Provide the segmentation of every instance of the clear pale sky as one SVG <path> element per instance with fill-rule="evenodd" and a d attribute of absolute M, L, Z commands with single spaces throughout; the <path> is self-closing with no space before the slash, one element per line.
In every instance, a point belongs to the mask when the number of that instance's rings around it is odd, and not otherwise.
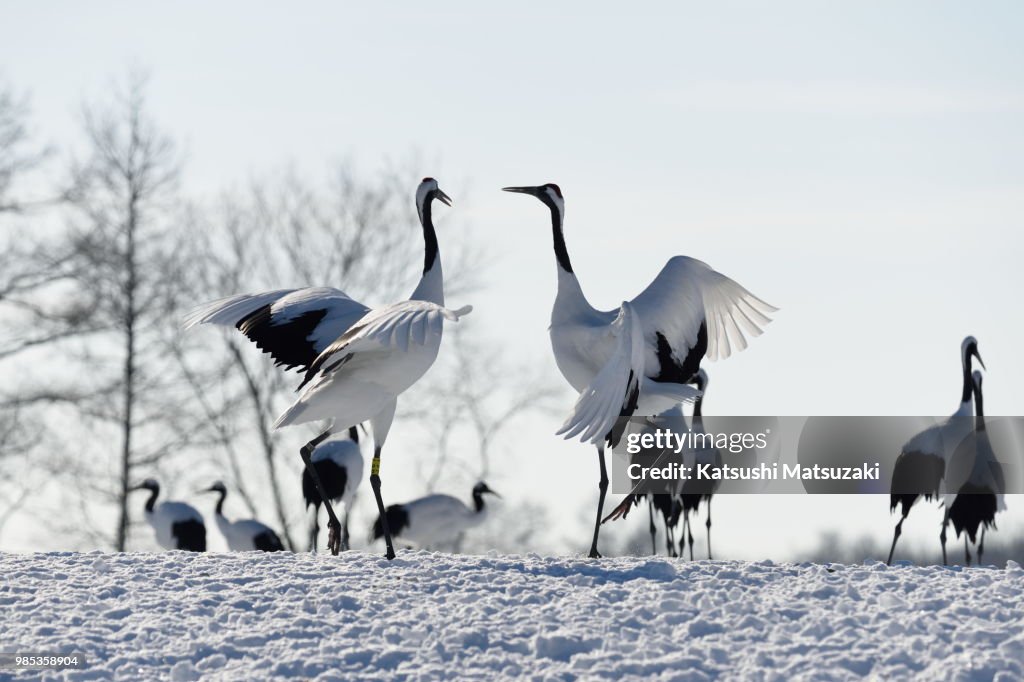
<path fill-rule="evenodd" d="M 989 369 L 985 402 L 990 414 L 1024 415 L 1021 238 L 1024 184 L 1024 6 L 1011 2 L 818 3 L 808 2 L 645 3 L 601 9 L 593 3 L 198 3 L 17 3 L 0 10 L 0 68 L 12 84 L 31 93 L 38 132 L 55 143 L 74 139 L 78 102 L 96 98 L 134 62 L 150 70 L 153 114 L 186 144 L 188 192 L 204 195 L 288 161 L 315 172 L 344 156 L 368 167 L 419 150 L 456 204 L 454 211 L 500 255 L 483 275 L 487 288 L 471 297 L 476 310 L 466 323 L 479 326 L 514 359 L 554 369 L 546 329 L 555 287 L 548 218 L 539 202 L 498 192 L 503 185 L 558 182 L 567 202 L 566 237 L 577 274 L 593 304 L 608 309 L 639 292 L 673 253 L 699 257 L 782 309 L 766 333 L 739 356 L 706 365 L 713 379 L 705 410 L 721 414 L 948 414 L 959 401 L 959 340 L 974 333 Z M 717 547 L 722 556 L 784 558 L 789 550 L 812 545 L 818 527 L 891 537 L 887 499 L 723 498 L 715 502 Z M 592 449 L 554 439 L 560 416 L 533 419 L 500 449 L 526 475 L 491 482 L 507 495 L 541 498 L 574 525 L 593 502 L 597 472 Z M 905 531 L 932 543 L 940 517 L 935 509 L 913 513 Z M 1021 533 L 1020 502 L 1012 498 L 1000 534 Z M 391 480 L 388 491 L 397 498 L 417 490 L 414 482 Z M 396 424 L 392 459 L 401 457 L 401 426 Z"/>

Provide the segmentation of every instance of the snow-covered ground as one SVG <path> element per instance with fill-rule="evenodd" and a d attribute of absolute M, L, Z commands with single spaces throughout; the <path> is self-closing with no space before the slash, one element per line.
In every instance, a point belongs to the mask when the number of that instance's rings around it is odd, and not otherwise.
<path fill-rule="evenodd" d="M 1004 568 L 887 567 L 877 563 L 854 566 L 733 562 L 687 562 L 658 558 L 584 559 L 529 556 L 456 556 L 404 551 L 390 566 L 377 555 L 351 551 L 339 557 L 285 554 L 172 554 L 0 554 L 0 642 L 5 652 L 83 652 L 91 663 L 87 671 L 56 673 L 72 679 L 229 679 L 472 678 L 484 680 L 519 677 L 701 680 L 721 674 L 757 680 L 890 678 L 912 676 L 928 679 L 1015 680 L 1024 678 L 1024 569 L 1012 562 Z"/>

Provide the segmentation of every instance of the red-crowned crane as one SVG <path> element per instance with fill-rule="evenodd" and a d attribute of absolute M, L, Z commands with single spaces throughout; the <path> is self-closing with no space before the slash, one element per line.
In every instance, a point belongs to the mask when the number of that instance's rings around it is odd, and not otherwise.
<path fill-rule="evenodd" d="M 150 495 L 146 502 L 144 510 L 146 521 L 154 530 L 157 543 L 164 549 L 202 552 L 206 551 L 206 527 L 202 516 L 199 511 L 187 503 L 176 501 L 164 501 L 156 504 L 160 491 L 159 483 L 151 478 L 129 489 L 130 491 L 141 490 L 148 490 Z"/>
<path fill-rule="evenodd" d="M 698 259 L 674 255 L 647 288 L 632 300 L 611 311 L 598 311 L 588 301 L 572 268 L 563 234 L 564 202 L 560 187 L 551 183 L 539 186 L 503 188 L 507 191 L 533 195 L 550 209 L 558 285 L 551 317 L 550 335 L 556 363 L 564 377 L 579 394 L 574 410 L 558 432 L 568 438 L 577 437 L 597 446 L 600 473 L 598 505 L 589 556 L 600 557 L 597 544 L 608 481 L 604 453 L 605 442 L 614 447 L 623 434 L 612 431 L 620 416 L 660 414 L 677 403 L 693 400 L 699 393 L 687 384 L 695 376 L 705 355 L 712 361 L 747 347 L 746 336 L 758 336 L 776 309 Z"/>
<path fill-rule="evenodd" d="M 336 430 L 343 430 L 362 421 L 371 421 L 375 450 L 370 479 L 380 514 L 384 509 L 380 494 L 379 464 L 381 451 L 394 417 L 398 395 L 418 380 L 437 356 L 443 319 L 456 320 L 471 309 L 467 307 L 455 312 L 444 308 L 443 276 L 438 242 L 432 219 L 432 204 L 435 199 L 451 206 L 451 200 L 439 187 L 435 179 L 427 177 L 417 187 L 416 204 L 423 232 L 425 250 L 423 274 L 409 301 L 373 310 L 338 289 L 326 287 L 280 290 L 258 294 L 234 296 L 209 303 L 186 317 L 185 328 L 204 323 L 236 327 L 280 365 L 299 368 L 306 375 L 299 388 L 309 385 L 301 398 L 277 423 L 277 427 L 328 418 L 332 426 L 301 448 L 300 453 L 319 490 L 329 517 L 328 547 L 336 555 L 341 548 L 341 525 L 312 467 L 311 455 L 315 447 Z M 370 389 L 366 401 L 356 398 L 362 385 Z M 387 557 L 395 555 L 388 541 Z M 376 411 L 364 416 L 369 405 Z"/>
<path fill-rule="evenodd" d="M 484 482 L 478 482 L 472 490 L 472 508 L 454 496 L 443 494 L 432 494 L 406 503 L 390 505 L 385 511 L 384 518 L 378 517 L 374 524 L 371 537 L 374 541 L 384 534 L 384 519 L 396 539 L 407 544 L 426 549 L 452 546 L 465 531 L 484 523 L 488 510 L 484 498 L 485 493 L 501 497 Z"/>
<path fill-rule="evenodd" d="M 887 564 L 891 564 L 896 545 L 901 533 L 903 524 L 918 499 L 923 496 L 927 502 L 942 495 L 943 481 L 951 455 L 972 433 L 974 426 L 972 415 L 973 404 L 972 357 L 985 367 L 980 355 L 977 340 L 971 335 L 962 340 L 960 352 L 962 379 L 961 403 L 951 417 L 941 423 L 923 430 L 904 444 L 894 466 L 891 484 L 890 512 L 901 506 L 901 516 L 895 527 Z M 944 521 L 940 537 L 944 565 L 947 561 L 946 550 L 946 525 Z"/>
<path fill-rule="evenodd" d="M 349 520 L 350 509 L 357 489 L 362 480 L 364 461 L 360 447 L 357 427 L 350 427 L 347 439 L 333 439 L 320 443 L 314 450 L 311 458 L 313 466 L 331 503 L 336 506 L 345 504 L 345 511 L 342 521 L 342 531 L 341 548 L 347 551 L 350 547 Z M 302 491 L 307 510 L 311 505 L 313 509 L 310 543 L 310 551 L 316 551 L 319 529 L 319 511 L 322 501 L 313 479 L 308 470 L 304 468 L 302 476 Z"/>
<path fill-rule="evenodd" d="M 958 539 L 964 533 L 965 561 L 969 567 L 971 561 L 968 542 L 976 543 L 978 564 L 982 562 L 985 532 L 989 528 L 995 528 L 995 514 L 1006 509 L 1004 497 L 1006 487 L 1004 473 L 989 440 L 984 414 L 981 372 L 975 371 L 972 377 L 976 422 L 974 434 L 952 455 L 948 485 L 945 501 L 947 512 L 943 525 L 943 534 L 947 522 L 952 521 Z M 977 534 L 980 527 L 980 541 Z"/>
<path fill-rule="evenodd" d="M 219 498 L 215 510 L 215 521 L 221 533 L 224 537 L 231 551 L 261 551 L 268 552 L 283 551 L 284 547 L 277 533 L 267 525 L 255 519 L 239 519 L 231 522 L 223 513 L 223 507 L 227 492 L 226 486 L 221 481 L 217 481 L 206 491 L 219 493 Z"/>

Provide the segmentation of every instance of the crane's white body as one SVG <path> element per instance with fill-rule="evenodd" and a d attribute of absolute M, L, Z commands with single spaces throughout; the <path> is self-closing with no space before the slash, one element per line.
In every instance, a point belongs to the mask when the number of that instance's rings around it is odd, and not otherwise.
<path fill-rule="evenodd" d="M 945 503 L 947 510 L 951 510 L 964 486 L 968 486 L 976 492 L 981 490 L 996 497 L 996 513 L 1006 510 L 1005 497 L 1005 477 L 1002 467 L 991 444 L 985 423 L 981 398 L 981 372 L 974 372 L 975 394 L 978 398 L 975 420 L 968 419 L 962 420 L 974 424 L 975 428 L 956 444 L 946 443 L 952 447 L 949 456 L 950 466 L 945 480 L 946 486 Z"/>
<path fill-rule="evenodd" d="M 344 488 L 339 497 L 331 501 L 346 503 L 350 502 L 363 477 L 364 467 L 364 459 L 358 443 L 349 438 L 327 440 L 316 447 L 311 456 L 311 460 L 314 464 L 325 461 L 330 461 L 340 468 L 346 470 L 346 480 Z"/>
<path fill-rule="evenodd" d="M 310 369 L 310 381 L 297 400 L 275 423 L 276 428 L 319 420 L 332 420 L 335 429 L 344 428 L 369 420 L 374 421 L 375 437 L 381 439 L 376 427 L 378 415 L 388 413 L 388 425 L 393 416 L 396 398 L 420 379 L 432 365 L 439 351 L 444 321 L 455 321 L 472 310 L 469 305 L 454 311 L 426 301 L 405 301 L 370 312 L 323 352 Z"/>
<path fill-rule="evenodd" d="M 947 419 L 916 434 L 901 448 L 901 456 L 916 453 L 942 461 L 944 471 L 948 470 L 950 461 L 957 449 L 971 437 L 974 431 L 973 400 L 968 400 L 961 403 L 957 410 Z M 945 494 L 946 478 L 944 475 L 939 484 L 939 495 L 945 497 L 947 506 L 952 503 L 955 494 Z"/>
<path fill-rule="evenodd" d="M 408 525 L 396 536 L 400 541 L 423 548 L 435 548 L 454 544 L 464 532 L 479 525 L 485 521 L 488 515 L 488 506 L 483 506 L 480 511 L 476 511 L 454 496 L 443 494 L 432 494 L 402 505 L 408 517 Z"/>
<path fill-rule="evenodd" d="M 159 546 L 167 550 L 175 550 L 179 548 L 176 539 L 173 534 L 173 526 L 178 523 L 188 521 L 195 521 L 205 526 L 204 520 L 200 512 L 187 503 L 175 501 L 165 501 L 155 504 L 152 511 L 145 510 L 145 519 L 154 531 L 156 540 Z"/>
<path fill-rule="evenodd" d="M 255 519 L 243 519 L 231 521 L 222 514 L 215 514 L 215 521 L 219 530 L 224 537 L 231 551 L 254 551 L 258 549 L 255 544 L 256 538 L 267 533 L 277 534 L 274 530 L 265 524 Z"/>

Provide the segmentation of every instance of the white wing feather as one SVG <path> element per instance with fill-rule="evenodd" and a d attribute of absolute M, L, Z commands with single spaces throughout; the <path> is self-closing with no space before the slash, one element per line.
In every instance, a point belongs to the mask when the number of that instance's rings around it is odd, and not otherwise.
<path fill-rule="evenodd" d="M 384 350 L 395 347 L 402 352 L 408 351 L 410 341 L 417 345 L 424 345 L 432 337 L 440 334 L 445 320 L 456 321 L 473 310 L 471 305 L 454 310 L 426 301 L 411 300 L 401 302 L 373 310 L 360 319 L 343 335 L 322 352 L 310 367 L 310 374 L 315 375 L 325 366 L 330 366 L 331 360 L 358 353 Z"/>
<path fill-rule="evenodd" d="M 212 301 L 201 306 L 192 311 L 184 318 L 183 327 L 189 329 L 200 324 L 211 324 L 227 326 L 234 326 L 241 320 L 263 307 L 273 303 L 298 290 L 290 289 L 283 289 L 255 294 L 246 294 L 236 295 Z"/>
<path fill-rule="evenodd" d="M 254 294 L 237 295 L 210 302 L 189 313 L 184 320 L 185 330 L 200 324 L 211 324 L 233 327 L 262 308 L 270 306 L 270 329 L 261 328 L 259 332 L 247 331 L 246 335 L 262 349 L 283 364 L 306 365 L 370 311 L 368 307 L 350 297 L 342 290 L 328 287 L 310 287 L 299 289 L 284 289 Z M 303 338 L 283 338 L 286 344 L 309 343 L 309 350 L 296 356 L 296 348 L 290 345 L 288 353 L 280 354 L 278 346 L 282 341 L 271 342 L 264 334 L 274 334 L 276 329 L 287 334 L 289 324 L 307 313 L 319 313 L 320 317 L 314 328 Z"/>
<path fill-rule="evenodd" d="M 734 352 L 747 348 L 747 336 L 756 337 L 771 320 L 767 315 L 778 310 L 754 295 L 733 280 L 719 273 L 701 261 L 684 256 L 675 256 L 669 260 L 651 284 L 632 301 L 636 313 L 642 322 L 646 338 L 652 339 L 657 331 L 663 333 L 673 348 L 692 348 L 696 343 L 701 320 L 706 320 L 708 337 L 707 358 L 711 360 L 724 359 Z"/>

